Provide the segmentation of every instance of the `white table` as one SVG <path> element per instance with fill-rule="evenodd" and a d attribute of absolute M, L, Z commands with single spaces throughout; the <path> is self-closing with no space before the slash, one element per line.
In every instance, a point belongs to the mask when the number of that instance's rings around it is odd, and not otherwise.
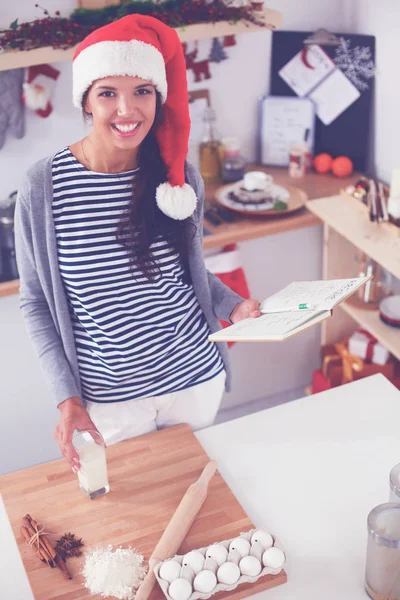
<path fill-rule="evenodd" d="M 218 462 L 218 468 L 257 527 L 266 529 L 278 536 L 285 548 L 289 559 L 287 584 L 260 594 L 268 600 L 367 600 L 363 586 L 367 535 L 366 520 L 369 511 L 376 505 L 387 501 L 389 492 L 388 477 L 391 467 L 400 461 L 400 393 L 381 374 L 360 381 L 209 428 L 196 434 L 208 454 Z M 9 523 L 0 498 L 0 600 L 33 600 L 29 585 Z"/>
<path fill-rule="evenodd" d="M 400 461 L 400 392 L 380 374 L 338 388 L 215 426 L 196 434 L 208 454 L 217 461 L 219 470 L 257 527 L 266 529 L 277 535 L 288 553 L 288 583 L 260 594 L 266 600 L 366 600 L 367 596 L 363 588 L 367 537 L 366 516 L 374 506 L 389 501 L 389 470 Z"/>

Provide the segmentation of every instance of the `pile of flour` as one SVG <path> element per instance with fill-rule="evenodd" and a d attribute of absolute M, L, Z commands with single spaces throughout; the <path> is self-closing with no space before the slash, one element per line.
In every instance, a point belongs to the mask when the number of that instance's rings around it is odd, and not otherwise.
<path fill-rule="evenodd" d="M 126 549 L 121 547 L 113 550 L 113 546 L 109 545 L 106 547 L 97 547 L 88 549 L 82 573 L 85 579 L 84 586 L 89 590 L 91 594 L 99 594 L 105 598 L 110 597 L 114 597 L 120 600 L 130 600 L 134 597 L 134 593 L 144 578 L 147 570 L 143 563 L 144 557 L 131 548 Z"/>

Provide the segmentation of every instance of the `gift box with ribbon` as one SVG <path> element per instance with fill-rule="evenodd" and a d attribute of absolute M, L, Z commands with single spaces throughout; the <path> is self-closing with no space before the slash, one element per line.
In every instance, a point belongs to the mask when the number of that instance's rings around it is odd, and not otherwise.
<path fill-rule="evenodd" d="M 381 373 L 391 381 L 395 382 L 397 361 L 391 356 L 386 364 L 380 365 L 366 362 L 360 357 L 349 352 L 348 344 L 346 341 L 342 343 L 326 345 L 322 347 L 322 368 L 314 371 L 312 381 L 312 393 L 317 393 L 349 382 L 376 374 Z"/>
<path fill-rule="evenodd" d="M 367 331 L 362 329 L 358 329 L 350 336 L 348 345 L 350 353 L 363 359 L 367 362 L 371 362 L 376 364 L 383 365 L 387 363 L 390 355 L 389 351 L 373 336 Z"/>

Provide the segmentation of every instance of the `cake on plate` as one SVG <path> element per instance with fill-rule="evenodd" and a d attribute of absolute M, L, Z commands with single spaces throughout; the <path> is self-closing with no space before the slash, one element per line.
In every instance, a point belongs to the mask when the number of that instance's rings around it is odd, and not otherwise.
<path fill-rule="evenodd" d="M 232 206 L 258 210 L 286 210 L 288 206 L 289 192 L 284 188 L 273 183 L 273 178 L 269 175 L 260 171 L 252 171 L 245 174 L 244 179 L 233 185 L 227 194 L 227 198 L 232 204 Z"/>

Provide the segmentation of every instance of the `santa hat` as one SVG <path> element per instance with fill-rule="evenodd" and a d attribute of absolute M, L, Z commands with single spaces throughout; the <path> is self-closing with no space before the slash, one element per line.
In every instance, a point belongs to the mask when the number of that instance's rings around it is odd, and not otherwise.
<path fill-rule="evenodd" d="M 75 106 L 80 108 L 84 94 L 95 80 L 111 76 L 130 75 L 151 81 L 160 93 L 163 104 L 163 119 L 157 130 L 156 135 L 162 158 L 167 168 L 167 182 L 160 185 L 156 192 L 156 201 L 162 212 L 174 219 L 183 220 L 192 214 L 196 206 L 197 199 L 193 188 L 185 182 L 184 166 L 188 150 L 188 142 L 190 131 L 190 123 L 185 61 L 182 46 L 176 31 L 155 18 L 137 14 L 127 16 L 92 32 L 78 46 L 73 57 L 73 101 Z"/>

